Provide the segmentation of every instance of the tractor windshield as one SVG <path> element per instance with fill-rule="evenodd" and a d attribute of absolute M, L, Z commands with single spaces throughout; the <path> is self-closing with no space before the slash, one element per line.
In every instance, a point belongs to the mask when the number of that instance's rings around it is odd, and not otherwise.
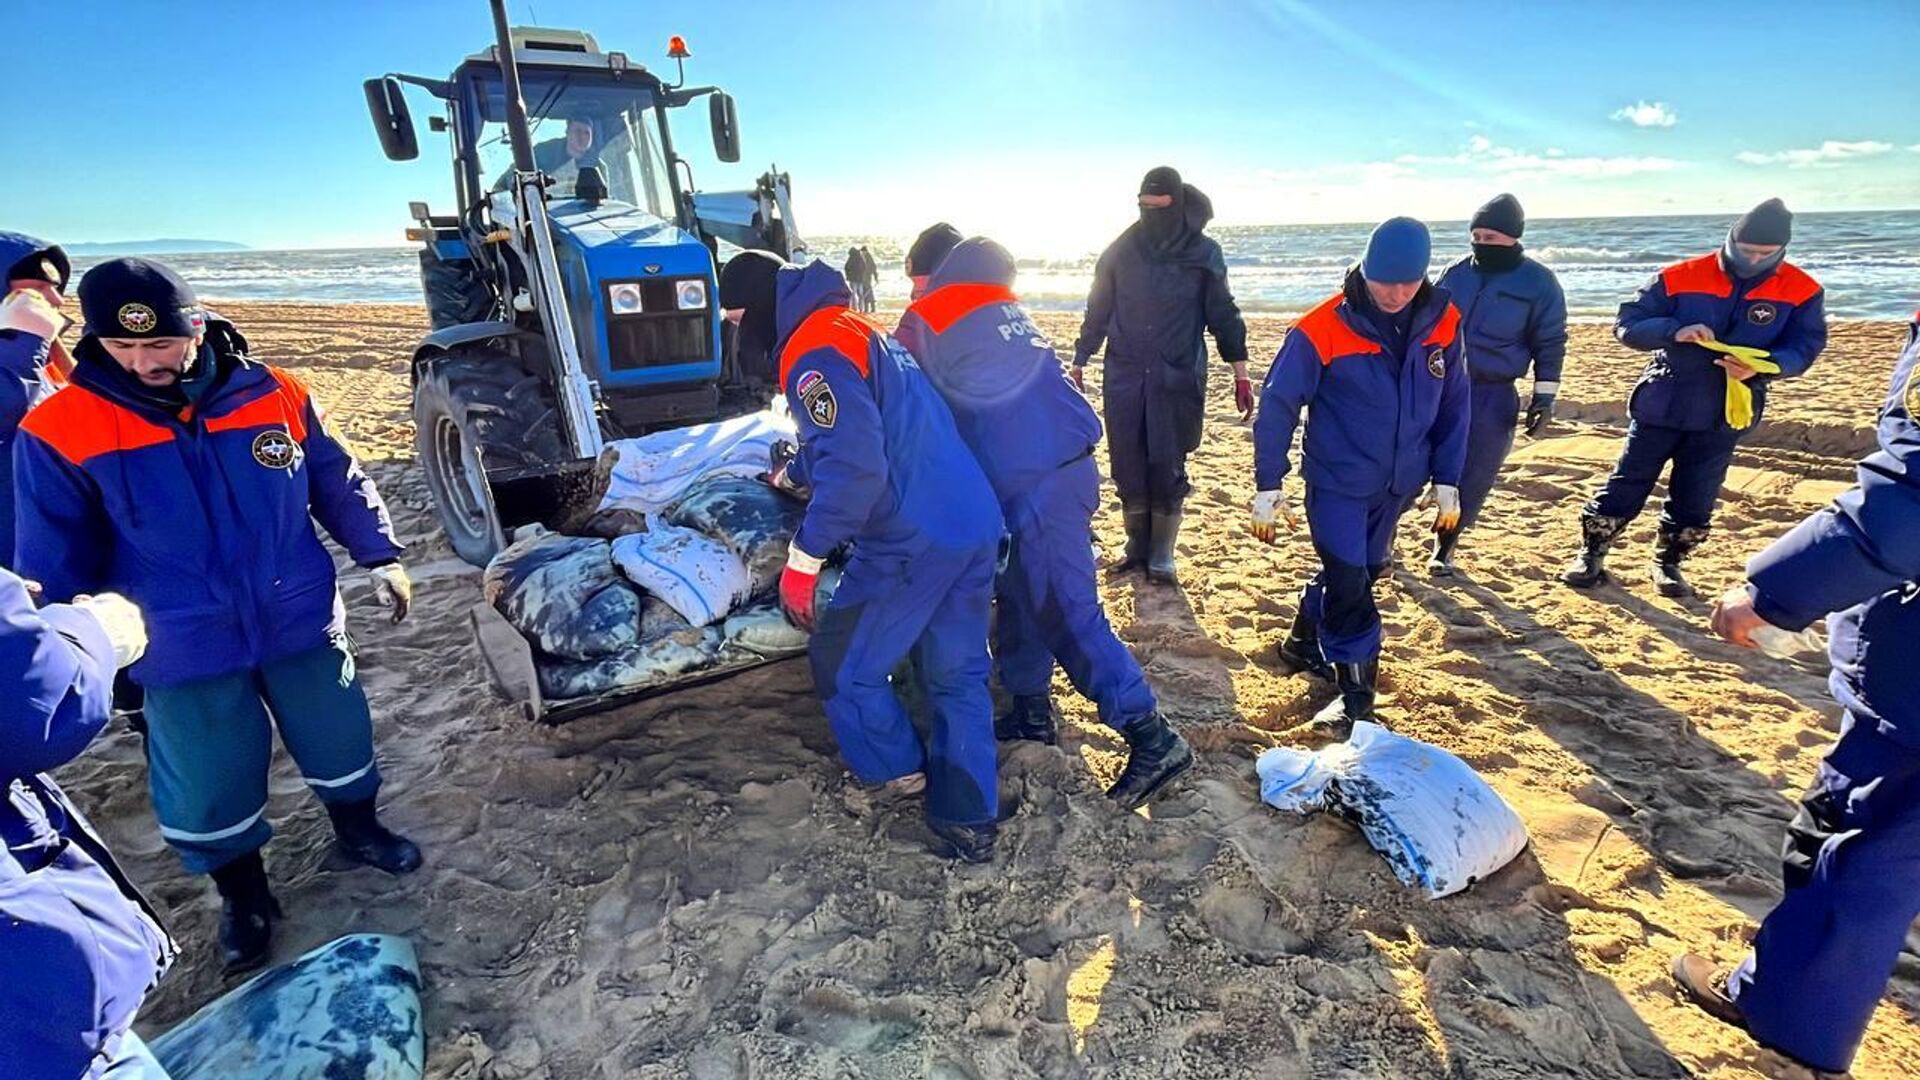
<path fill-rule="evenodd" d="M 668 220 L 674 219 L 676 206 L 670 170 L 663 154 L 654 97 L 646 88 L 579 72 L 546 72 L 523 68 L 522 86 L 532 130 L 535 165 L 553 179 L 552 194 L 559 198 L 572 197 L 581 167 L 597 166 L 612 200 L 629 204 Z M 504 98 L 498 78 L 475 80 L 483 117 L 477 140 L 482 176 L 495 176 L 492 191 L 504 191 L 511 185 L 512 151 L 506 128 Z"/>

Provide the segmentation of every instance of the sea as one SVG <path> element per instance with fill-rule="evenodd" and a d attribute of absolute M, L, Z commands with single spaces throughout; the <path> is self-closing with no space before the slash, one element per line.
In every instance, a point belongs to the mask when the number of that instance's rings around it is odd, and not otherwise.
<path fill-rule="evenodd" d="M 1723 238 L 1735 215 L 1530 219 L 1524 240 L 1529 252 L 1556 272 L 1567 294 L 1570 314 L 1578 320 L 1605 320 L 1663 265 L 1713 249 Z M 180 270 L 205 298 L 346 303 L 419 303 L 421 295 L 414 247 L 223 252 L 157 256 Z M 1825 284 L 1829 316 L 1845 319 L 1908 319 L 1920 305 L 1920 210 L 1798 214 L 1789 258 Z M 1251 313 L 1298 314 L 1333 292 L 1364 246 L 1370 224 L 1218 226 L 1208 230 L 1223 245 L 1232 288 L 1242 309 Z M 1098 250 L 1045 258 L 1021 257 L 1018 236 L 997 236 L 1019 259 L 1017 289 L 1030 308 L 1073 312 L 1083 307 Z M 811 252 L 838 267 L 852 244 L 868 245 L 883 271 L 877 293 L 883 307 L 905 304 L 909 285 L 898 269 L 912 237 L 825 235 L 806 237 Z M 1435 222 L 1435 272 L 1467 250 L 1466 222 Z M 80 269 L 98 259 L 75 259 Z"/>

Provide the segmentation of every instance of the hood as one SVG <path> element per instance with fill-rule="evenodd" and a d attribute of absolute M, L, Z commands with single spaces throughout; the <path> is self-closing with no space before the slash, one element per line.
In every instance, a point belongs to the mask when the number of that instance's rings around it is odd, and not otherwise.
<path fill-rule="evenodd" d="M 851 302 L 851 292 L 842 273 L 816 258 L 803 267 L 783 267 L 776 276 L 776 352 L 807 317 L 820 308 L 831 306 L 848 306 Z"/>
<path fill-rule="evenodd" d="M 929 288 L 936 288 L 951 284 L 992 284 L 1012 287 L 1017 272 L 1015 261 L 1009 252 L 995 241 L 984 237 L 974 237 L 964 241 L 952 250 L 929 280 Z"/>
<path fill-rule="evenodd" d="M 1183 184 L 1181 201 L 1184 205 L 1184 218 L 1189 229 L 1195 233 L 1201 232 L 1214 216 L 1214 209 L 1210 199 L 1199 189 L 1190 184 Z"/>

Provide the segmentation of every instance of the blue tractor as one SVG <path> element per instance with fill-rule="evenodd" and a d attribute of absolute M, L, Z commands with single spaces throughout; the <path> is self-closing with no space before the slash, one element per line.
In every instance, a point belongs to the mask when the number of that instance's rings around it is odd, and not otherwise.
<path fill-rule="evenodd" d="M 366 97 L 384 151 L 391 160 L 414 160 L 420 148 L 403 87 L 422 89 L 443 105 L 428 127 L 449 137 L 456 212 L 436 215 L 422 201 L 410 204 L 431 331 L 414 353 L 412 371 L 417 451 L 446 533 L 460 557 L 483 566 L 517 526 L 576 516 L 604 441 L 720 419 L 765 407 L 775 390 L 773 371 L 737 360 L 716 304 L 716 263 L 723 243 L 799 257 L 804 253 L 791 219 L 787 176 L 770 170 L 750 191 L 696 193 L 690 164 L 676 152 L 669 117 L 705 98 L 715 155 L 722 163 L 740 160 L 735 101 L 718 88 L 685 86 L 686 45 L 676 36 L 668 46 L 677 74 L 672 82 L 580 31 L 508 27 L 503 0 L 492 0 L 496 44 L 462 62 L 446 80 L 396 74 L 366 80 Z"/>

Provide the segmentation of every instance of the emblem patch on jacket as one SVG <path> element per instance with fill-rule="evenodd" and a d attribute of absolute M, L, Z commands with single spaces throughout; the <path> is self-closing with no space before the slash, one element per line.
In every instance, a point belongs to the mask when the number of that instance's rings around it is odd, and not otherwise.
<path fill-rule="evenodd" d="M 1429 372 L 1436 378 L 1444 378 L 1446 370 L 1446 360 L 1444 347 L 1436 347 L 1428 354 L 1427 365 Z"/>
<path fill-rule="evenodd" d="M 252 442 L 252 454 L 257 463 L 266 468 L 276 470 L 292 469 L 300 462 L 300 448 L 287 431 L 280 429 L 270 429 L 260 433 Z"/>
<path fill-rule="evenodd" d="M 810 420 L 818 427 L 824 429 L 832 429 L 837 419 L 837 402 L 830 385 L 822 374 L 816 371 L 809 371 L 800 378 L 796 388 L 802 407 Z"/>
<path fill-rule="evenodd" d="M 132 302 L 121 306 L 117 312 L 117 320 L 125 330 L 137 334 L 150 332 L 157 324 L 157 315 L 151 307 L 142 303 Z"/>
<path fill-rule="evenodd" d="M 1778 316 L 1778 310 L 1774 304 L 1767 302 L 1759 302 L 1750 307 L 1746 316 L 1748 322 L 1757 326 L 1763 326 L 1770 325 Z"/>

